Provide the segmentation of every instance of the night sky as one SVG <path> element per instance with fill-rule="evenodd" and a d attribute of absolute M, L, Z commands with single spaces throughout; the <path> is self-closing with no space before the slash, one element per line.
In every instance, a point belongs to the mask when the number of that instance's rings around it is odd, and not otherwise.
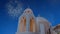
<path fill-rule="evenodd" d="M 35 16 L 36 18 L 38 15 L 38 14 L 42 17 L 46 18 L 52 25 L 53 26 L 57 26 L 55 25 L 60 24 L 60 0 L 0 0 L 0 34 L 15 34 L 15 33 L 17 30 L 18 22 L 19 16 L 23 13 L 24 9 L 28 8 L 28 6 L 32 9 Z M 21 5 L 22 11 L 21 9 L 20 14 L 16 13 L 17 14 L 13 13 L 13 14 L 7 12 L 9 12 L 6 5 L 11 1 L 13 1 L 13 4 L 11 4 L 15 7 L 16 7 L 16 3 L 14 3 L 14 1 L 18 1 Z M 12 15 L 14 16 L 11 16 Z"/>

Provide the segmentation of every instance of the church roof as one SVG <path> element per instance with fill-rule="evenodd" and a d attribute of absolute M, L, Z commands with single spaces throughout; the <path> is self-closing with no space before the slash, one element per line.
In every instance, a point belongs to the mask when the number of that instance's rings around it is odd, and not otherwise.
<path fill-rule="evenodd" d="M 37 20 L 48 21 L 48 20 L 42 17 L 39 16 L 38 15 Z"/>
<path fill-rule="evenodd" d="M 43 17 L 39 17 L 41 16 L 39 14 L 37 18 L 36 17 L 37 22 L 40 22 L 45 24 L 49 24 L 50 25 L 51 24 L 48 20 Z"/>
<path fill-rule="evenodd" d="M 59 24 L 53 28 L 55 29 L 53 30 L 60 29 L 60 24 Z"/>
<path fill-rule="evenodd" d="M 33 13 L 33 12 L 30 8 L 26 8 L 24 11 L 24 13 Z"/>

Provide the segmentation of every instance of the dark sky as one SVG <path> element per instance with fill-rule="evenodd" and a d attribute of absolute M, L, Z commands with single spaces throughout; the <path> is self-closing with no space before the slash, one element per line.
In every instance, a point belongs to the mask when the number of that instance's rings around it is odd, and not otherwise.
<path fill-rule="evenodd" d="M 60 0 L 17 0 L 18 1 L 23 4 L 22 8 L 24 12 L 24 8 L 25 9 L 29 6 L 33 11 L 34 14 L 37 18 L 38 14 L 42 17 L 46 18 L 52 25 L 53 26 L 58 25 L 56 24 L 60 24 Z M 17 32 L 18 19 L 19 18 L 14 17 L 13 19 L 12 17 L 8 15 L 8 11 L 6 9 L 6 4 L 10 2 L 8 1 L 12 1 L 10 0 L 0 0 L 0 34 L 15 34 L 16 30 Z M 14 1 L 16 1 L 14 0 L 12 0 Z"/>

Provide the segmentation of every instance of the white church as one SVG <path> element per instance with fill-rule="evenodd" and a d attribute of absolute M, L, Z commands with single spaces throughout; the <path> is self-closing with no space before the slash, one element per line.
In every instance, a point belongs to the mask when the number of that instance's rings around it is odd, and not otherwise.
<path fill-rule="evenodd" d="M 16 34 L 57 34 L 55 31 L 55 29 L 53 30 L 50 23 L 47 19 L 44 18 L 39 16 L 35 17 L 32 10 L 30 8 L 26 8 L 28 9 L 25 9 L 23 13 L 19 18 L 19 20 L 17 30 Z"/>

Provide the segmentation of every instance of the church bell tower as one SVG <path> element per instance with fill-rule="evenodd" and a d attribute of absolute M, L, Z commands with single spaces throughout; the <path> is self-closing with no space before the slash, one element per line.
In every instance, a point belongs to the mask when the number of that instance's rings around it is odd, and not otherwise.
<path fill-rule="evenodd" d="M 35 20 L 36 20 L 34 15 L 31 9 L 29 8 L 28 8 L 24 10 L 24 12 L 19 18 L 18 26 L 16 34 L 19 34 L 21 32 L 36 32 L 36 28 L 35 30 L 36 26 Z"/>

